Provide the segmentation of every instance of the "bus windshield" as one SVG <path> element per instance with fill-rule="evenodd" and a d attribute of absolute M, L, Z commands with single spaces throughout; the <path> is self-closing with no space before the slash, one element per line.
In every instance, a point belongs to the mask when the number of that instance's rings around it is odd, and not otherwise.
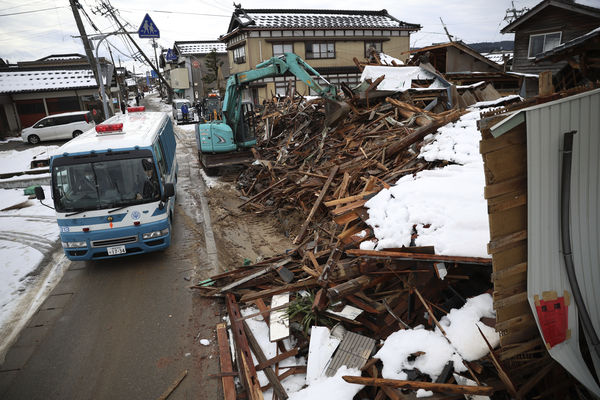
<path fill-rule="evenodd" d="M 159 183 L 154 163 L 152 157 L 132 158 L 54 166 L 53 171 L 53 191 L 55 207 L 58 212 L 75 212 L 119 207 L 156 201 L 160 199 Z"/>

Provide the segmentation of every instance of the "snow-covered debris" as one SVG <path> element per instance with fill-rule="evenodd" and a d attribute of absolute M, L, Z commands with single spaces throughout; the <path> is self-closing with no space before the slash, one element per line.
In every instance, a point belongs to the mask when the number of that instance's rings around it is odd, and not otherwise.
<path fill-rule="evenodd" d="M 29 170 L 31 161 L 36 157 L 39 159 L 48 158 L 53 154 L 54 150 L 58 149 L 59 146 L 38 146 L 22 151 L 13 150 L 0 152 L 0 173 L 4 173 L 19 172 Z"/>
<path fill-rule="evenodd" d="M 432 80 L 436 78 L 436 76 L 430 72 L 418 66 L 405 66 L 400 68 L 387 66 L 368 66 L 363 69 L 360 80 L 365 81 L 366 79 L 375 80 L 385 74 L 385 78 L 377 87 L 378 90 L 391 91 L 400 91 L 412 88 L 412 80 Z"/>
<path fill-rule="evenodd" d="M 352 369 L 342 366 L 333 377 L 323 377 L 314 381 L 306 388 L 294 393 L 289 393 L 289 400 L 313 400 L 317 399 L 340 400 L 351 399 L 365 386 L 356 384 L 348 383 L 342 379 L 342 376 L 361 376 L 361 371 L 357 369 Z"/>
<path fill-rule="evenodd" d="M 476 121 L 479 115 L 478 110 L 464 115 L 455 123 L 443 127 L 434 135 L 428 138 L 432 141 L 421 149 L 420 157 L 428 161 L 441 160 L 456 163 L 440 169 L 421 171 L 414 176 L 408 175 L 403 177 L 389 189 L 385 189 L 366 203 L 369 215 L 368 223 L 373 229 L 378 243 L 369 241 L 361 243 L 361 249 L 373 249 L 380 250 L 410 245 L 414 227 L 418 236 L 413 243 L 418 246 L 434 245 L 436 254 L 477 257 L 488 257 L 486 245 L 489 241 L 489 227 L 487 215 L 487 204 L 482 192 L 485 182 L 482 159 L 478 149 L 481 135 L 476 126 Z"/>
<path fill-rule="evenodd" d="M 447 363 L 452 360 L 455 372 L 467 371 L 462 360 L 470 361 L 478 359 L 486 355 L 489 351 L 488 347 L 478 331 L 477 326 L 483 331 L 490 344 L 495 347 L 499 344 L 499 335 L 491 328 L 480 322 L 481 317 L 495 317 L 492 305 L 492 297 L 488 294 L 483 294 L 469 299 L 461 309 L 452 309 L 448 315 L 442 318 L 440 322 L 446 334 L 445 338 L 438 328 L 434 331 L 426 330 L 421 326 L 414 329 L 400 330 L 393 333 L 385 340 L 384 344 L 374 357 L 383 361 L 382 378 L 406 380 L 408 376 L 406 371 L 416 369 L 425 374 L 435 381 Z M 415 353 L 421 354 L 413 359 Z"/>
<path fill-rule="evenodd" d="M 379 57 L 382 64 L 392 66 L 396 65 L 401 66 L 399 65 L 404 65 L 404 62 L 396 58 L 382 52 L 380 54 L 379 52 Z"/>
<path fill-rule="evenodd" d="M 491 327 L 479 322 L 482 317 L 495 318 L 495 313 L 493 310 L 493 300 L 490 294 L 481 294 L 481 295 L 468 299 L 463 307 L 459 309 L 453 309 L 439 321 L 450 341 L 461 357 L 467 361 L 472 361 L 480 359 L 488 353 L 488 348 L 477 327 L 479 327 L 493 347 L 496 347 L 499 343 L 499 334 Z"/>

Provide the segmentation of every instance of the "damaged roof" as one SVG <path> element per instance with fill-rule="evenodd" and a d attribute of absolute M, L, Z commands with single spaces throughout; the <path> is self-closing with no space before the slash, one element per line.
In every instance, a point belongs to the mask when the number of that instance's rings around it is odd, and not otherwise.
<path fill-rule="evenodd" d="M 448 42 L 446 43 L 438 44 L 417 49 L 411 50 L 410 53 L 413 54 L 417 54 L 442 48 L 454 47 L 460 51 L 469 55 L 497 70 L 502 71 L 503 69 L 499 64 L 481 54 L 467 45 L 461 42 Z"/>
<path fill-rule="evenodd" d="M 235 8 L 228 30 L 228 34 L 236 29 L 274 29 L 363 29 L 367 28 L 418 31 L 422 26 L 401 21 L 388 14 L 387 10 L 371 11 L 345 10 L 286 9 L 251 9 Z"/>
<path fill-rule="evenodd" d="M 49 70 L 28 70 L 4 71 L 0 72 L 0 93 L 10 93 L 29 92 L 91 88 L 98 86 L 91 69 L 53 69 Z"/>
<path fill-rule="evenodd" d="M 593 7 L 575 3 L 574 1 L 556 0 L 544 0 L 520 17 L 509 24 L 500 31 L 503 34 L 515 32 L 518 27 L 529 19 L 548 7 L 552 6 L 564 9 L 570 11 L 598 18 L 600 18 L 600 8 Z"/>
<path fill-rule="evenodd" d="M 202 54 L 206 54 L 210 53 L 214 50 L 218 53 L 227 53 L 226 44 L 218 41 L 178 41 L 180 42 L 175 42 L 174 47 L 176 48 L 179 55 Z"/>

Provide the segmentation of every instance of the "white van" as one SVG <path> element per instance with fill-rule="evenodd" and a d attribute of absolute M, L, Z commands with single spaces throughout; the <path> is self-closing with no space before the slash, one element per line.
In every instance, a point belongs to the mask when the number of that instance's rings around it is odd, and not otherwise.
<path fill-rule="evenodd" d="M 95 124 L 89 111 L 80 111 L 51 115 L 40 120 L 30 127 L 22 130 L 21 136 L 23 141 L 32 144 L 36 144 L 42 141 L 52 140 L 71 139 L 94 127 Z"/>

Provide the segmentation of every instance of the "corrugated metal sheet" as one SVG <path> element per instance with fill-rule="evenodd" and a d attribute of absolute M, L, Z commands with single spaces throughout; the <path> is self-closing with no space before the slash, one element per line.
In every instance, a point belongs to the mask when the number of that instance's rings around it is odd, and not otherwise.
<path fill-rule="evenodd" d="M 561 251 L 560 217 L 561 154 L 564 133 L 575 130 L 572 167 L 571 198 L 571 234 L 574 260 L 577 277 L 583 296 L 596 331 L 600 333 L 600 215 L 598 211 L 600 204 L 600 89 L 522 110 L 526 114 L 528 159 L 528 299 L 537 320 L 534 296 L 542 297 L 544 292 L 555 292 L 559 298 L 566 292 L 572 293 L 568 280 Z M 578 313 L 571 294 L 571 301 L 568 310 L 568 327 L 571 332 L 571 338 L 549 349 L 550 354 L 593 393 L 600 396 L 600 389 L 583 360 L 579 348 Z M 594 359 L 596 371 L 600 375 L 600 360 Z"/>

